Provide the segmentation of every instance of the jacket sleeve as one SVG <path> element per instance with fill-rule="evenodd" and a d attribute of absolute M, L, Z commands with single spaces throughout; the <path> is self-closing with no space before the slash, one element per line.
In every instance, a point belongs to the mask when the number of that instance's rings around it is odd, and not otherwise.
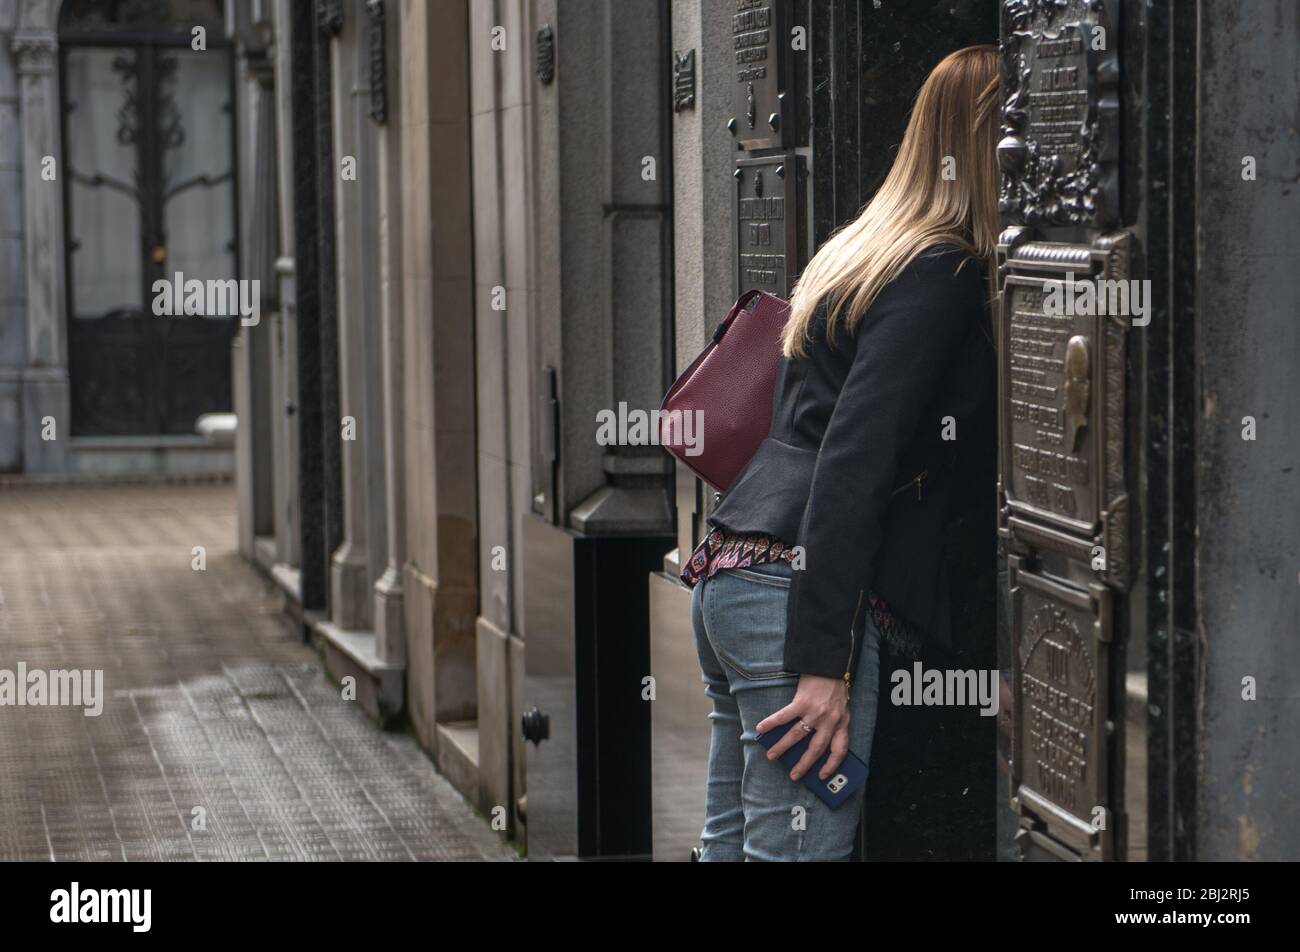
<path fill-rule="evenodd" d="M 853 626 L 873 583 L 872 574 L 882 540 L 882 522 L 898 480 L 901 456 L 921 426 L 941 427 L 941 421 L 923 419 L 981 308 L 986 291 L 978 261 L 969 260 L 954 274 L 965 255 L 952 251 L 940 254 L 923 253 L 878 295 L 856 330 L 856 350 L 824 432 L 797 541 L 804 549 L 804 568 L 793 573 L 789 597 L 784 665 L 787 671 L 838 678 L 846 675 L 853 652 Z"/>

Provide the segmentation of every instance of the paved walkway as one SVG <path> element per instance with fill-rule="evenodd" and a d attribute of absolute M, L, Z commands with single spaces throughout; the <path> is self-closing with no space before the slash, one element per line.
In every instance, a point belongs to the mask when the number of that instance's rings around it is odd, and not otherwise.
<path fill-rule="evenodd" d="M 510 859 L 513 854 L 430 764 L 408 735 L 381 732 L 325 678 L 319 662 L 281 612 L 281 595 L 235 551 L 234 493 L 227 485 L 0 489 L 0 702 L 7 672 L 59 669 L 97 669 L 103 672 L 102 714 L 88 718 L 78 706 L 0 706 L 0 860 L 443 860 Z M 196 545 L 206 546 L 206 571 L 191 568 Z"/>

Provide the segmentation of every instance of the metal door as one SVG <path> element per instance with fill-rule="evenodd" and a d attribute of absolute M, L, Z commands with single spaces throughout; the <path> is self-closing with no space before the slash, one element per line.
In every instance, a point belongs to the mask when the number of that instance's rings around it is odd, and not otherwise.
<path fill-rule="evenodd" d="M 1142 320 L 1129 296 L 1137 242 L 1121 208 L 1120 11 L 1116 0 L 1005 0 L 1001 4 L 1002 73 L 1001 206 L 1005 228 L 999 242 L 999 454 L 1000 534 L 1008 560 L 1013 708 L 1010 793 L 1018 824 L 1017 840 L 1026 859 L 1101 860 L 1125 856 L 1126 820 L 1123 791 L 1126 702 L 1126 600 L 1132 565 L 1128 369 L 1129 335 Z"/>
<path fill-rule="evenodd" d="M 232 299 L 228 281 L 237 277 L 232 66 L 219 0 L 168 3 L 158 0 L 100 4 L 70 0 L 59 18 L 69 323 L 68 339 L 73 431 L 77 435 L 190 434 L 199 413 L 230 409 L 229 342 L 237 326 L 238 290 Z M 159 316 L 159 301 L 166 312 L 188 297 L 197 304 L 197 315 Z M 160 291 L 159 280 L 182 284 L 181 292 Z"/>

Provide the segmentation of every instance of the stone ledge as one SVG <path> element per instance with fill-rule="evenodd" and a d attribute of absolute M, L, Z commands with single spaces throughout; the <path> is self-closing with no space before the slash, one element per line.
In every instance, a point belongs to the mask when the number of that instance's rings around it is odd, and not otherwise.
<path fill-rule="evenodd" d="M 300 569 L 283 562 L 277 562 L 269 567 L 269 574 L 272 579 L 284 592 L 293 603 L 301 604 Z"/>
<path fill-rule="evenodd" d="M 93 472 L 70 472 L 34 472 L 0 473 L 0 488 L 30 488 L 103 487 L 139 485 L 174 486 L 205 485 L 219 485 L 233 483 L 233 477 L 227 472 L 157 473 L 142 472 L 113 474 L 101 474 Z"/>
<path fill-rule="evenodd" d="M 437 741 L 437 762 L 440 771 L 464 797 L 473 804 L 480 806 L 479 750 L 479 734 L 477 721 L 459 721 L 455 722 L 441 722 L 436 725 Z"/>
<path fill-rule="evenodd" d="M 181 477 L 232 477 L 234 469 L 234 454 L 231 448 L 221 446 L 201 436 L 189 435 L 168 435 L 164 436 L 75 437 L 68 440 L 68 474 L 96 479 L 104 478 Z"/>
<path fill-rule="evenodd" d="M 269 536 L 255 536 L 253 547 L 253 562 L 269 575 L 277 562 L 276 538 Z"/>
<path fill-rule="evenodd" d="M 353 676 L 356 686 L 356 700 L 367 713 L 382 726 L 386 726 L 402 711 L 404 703 L 405 666 L 389 664 L 378 657 L 376 637 L 372 631 L 346 630 L 325 619 L 311 619 L 311 627 L 323 651 L 326 669 L 330 675 L 341 682 L 344 677 Z"/>

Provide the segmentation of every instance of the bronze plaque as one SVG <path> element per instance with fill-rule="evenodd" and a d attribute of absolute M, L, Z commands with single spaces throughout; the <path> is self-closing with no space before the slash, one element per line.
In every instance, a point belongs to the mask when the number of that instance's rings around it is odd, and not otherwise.
<path fill-rule="evenodd" d="M 1097 525 L 1097 498 L 1095 483 L 1097 469 L 1096 434 L 1100 431 L 1093 417 L 1093 389 L 1098 389 L 1096 345 L 1100 338 L 1097 318 L 1050 313 L 1045 301 L 1054 290 L 1059 294 L 1062 281 L 1023 275 L 1010 275 L 1005 284 L 1005 363 L 1009 396 L 1007 429 L 1011 459 L 1008 501 L 1035 510 L 1046 519 L 1091 534 Z"/>
<path fill-rule="evenodd" d="M 1020 229 L 1005 231 L 1000 248 L 1003 277 L 1000 318 L 1001 482 L 1009 514 L 1051 526 L 1104 547 L 1094 568 L 1101 577 L 1121 588 L 1126 587 L 1128 566 L 1127 501 L 1124 452 L 1126 335 L 1139 289 L 1128 278 L 1128 235 L 1106 236 L 1089 245 L 1021 241 Z"/>
<path fill-rule="evenodd" d="M 792 52 L 787 0 L 736 0 L 732 28 L 733 42 L 734 112 L 729 127 L 741 145 L 750 150 L 786 147 L 793 128 L 793 96 L 787 94 L 792 76 Z"/>
<path fill-rule="evenodd" d="M 1025 561 L 1014 555 L 1010 561 L 1014 679 L 1013 801 L 1026 829 L 1043 831 L 1088 858 L 1108 858 L 1120 818 L 1110 812 L 1108 778 L 1111 725 L 1109 721 L 1110 677 L 1110 588 L 1094 583 L 1086 591 L 1025 569 Z"/>
<path fill-rule="evenodd" d="M 763 158 L 736 161 L 736 203 L 738 288 L 741 292 L 755 288 L 788 299 L 791 280 L 798 270 L 800 247 L 798 188 L 801 158 L 792 152 Z"/>
<path fill-rule="evenodd" d="M 1114 0 L 1003 0 L 1002 51 L 1003 120 L 998 151 L 1004 174 L 1001 187 L 1001 210 L 1008 219 L 1028 224 L 1109 226 L 1118 215 L 1118 25 L 1113 14 Z"/>
<path fill-rule="evenodd" d="M 695 49 L 684 51 L 673 51 L 673 62 L 674 81 L 673 86 L 673 107 L 675 112 L 693 108 L 695 104 L 695 88 L 696 82 Z"/>

